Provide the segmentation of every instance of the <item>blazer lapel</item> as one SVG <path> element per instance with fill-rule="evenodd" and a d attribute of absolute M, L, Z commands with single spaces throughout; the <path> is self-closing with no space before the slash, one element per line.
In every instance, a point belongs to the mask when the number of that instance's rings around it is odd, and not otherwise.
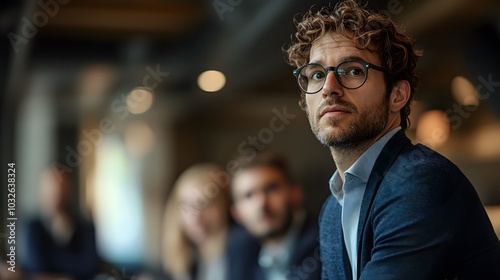
<path fill-rule="evenodd" d="M 403 130 L 400 130 L 389 140 L 382 150 L 375 163 L 367 183 L 361 206 L 359 219 L 357 236 L 358 238 L 357 254 L 358 258 L 358 278 L 362 269 L 361 256 L 363 239 L 362 238 L 364 232 L 368 214 L 379 186 L 387 171 L 400 153 L 403 148 L 409 144 L 411 144 L 411 142 L 406 136 Z"/>
<path fill-rule="evenodd" d="M 336 273 L 336 279 L 352 279 L 352 269 L 348 257 L 345 245 L 341 221 L 341 207 L 339 203 L 335 199 L 335 208 L 336 208 L 334 212 L 336 216 L 333 220 L 335 224 L 334 228 L 336 232 L 331 235 L 332 241 L 330 243 L 333 247 L 334 256 L 337 264 L 335 269 Z"/>
<path fill-rule="evenodd" d="M 345 275 L 345 278 L 342 279 L 347 279 L 352 280 L 353 278 L 352 271 L 352 267 L 349 260 L 345 244 L 346 243 L 342 240 L 343 254 L 343 259 Z M 343 240 L 343 232 L 341 229 L 342 233 L 342 238 Z"/>

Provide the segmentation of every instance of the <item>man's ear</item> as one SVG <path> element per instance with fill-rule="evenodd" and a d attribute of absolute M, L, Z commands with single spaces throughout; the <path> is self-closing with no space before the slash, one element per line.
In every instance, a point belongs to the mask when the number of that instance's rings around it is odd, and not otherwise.
<path fill-rule="evenodd" d="M 400 111 L 407 103 L 410 98 L 411 92 L 411 88 L 409 82 L 406 80 L 401 80 L 397 82 L 396 82 L 392 89 L 390 99 L 390 111 L 395 113 Z"/>
<path fill-rule="evenodd" d="M 235 206 L 234 203 L 233 203 L 230 208 L 230 212 L 234 220 L 240 224 L 241 224 L 241 218 L 238 211 Z"/>

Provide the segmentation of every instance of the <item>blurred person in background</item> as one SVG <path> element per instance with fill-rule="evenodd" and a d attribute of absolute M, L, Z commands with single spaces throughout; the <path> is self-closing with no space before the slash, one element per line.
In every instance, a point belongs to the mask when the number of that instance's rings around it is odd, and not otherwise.
<path fill-rule="evenodd" d="M 94 226 L 89 222 L 75 214 L 71 210 L 71 200 L 73 188 L 72 179 L 68 173 L 57 175 L 52 170 L 48 169 L 41 173 L 40 184 L 40 216 L 29 222 L 27 229 L 27 255 L 23 263 L 23 268 L 30 279 L 42 280 L 63 279 L 87 280 L 93 278 L 97 273 L 101 265 L 101 261 L 97 253 L 96 247 Z"/>
<path fill-rule="evenodd" d="M 232 178 L 231 187 L 232 196 L 234 201 L 231 209 L 234 219 L 247 229 L 237 229 L 231 232 L 228 250 L 230 279 L 267 280 L 296 279 L 320 279 L 321 273 L 321 263 L 319 255 L 318 230 L 316 219 L 307 215 L 303 205 L 303 189 L 294 182 L 284 159 L 277 154 L 270 152 L 265 152 L 257 155 L 253 160 L 240 159 L 238 167 Z"/>
<path fill-rule="evenodd" d="M 180 175 L 175 184 L 166 205 L 163 224 L 162 265 L 163 271 L 157 275 L 144 276 L 140 279 L 172 279 L 177 280 L 181 279 L 204 280 L 227 280 L 227 262 L 225 253 L 227 233 L 230 222 L 229 208 L 230 204 L 230 197 L 228 187 L 228 180 L 219 180 L 217 175 L 223 172 L 218 166 L 211 164 L 198 164 L 189 168 Z"/>

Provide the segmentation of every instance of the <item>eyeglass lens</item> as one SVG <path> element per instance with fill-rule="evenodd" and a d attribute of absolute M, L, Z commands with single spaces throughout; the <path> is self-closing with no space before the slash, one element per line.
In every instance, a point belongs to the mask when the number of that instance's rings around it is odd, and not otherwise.
<path fill-rule="evenodd" d="M 343 87 L 350 89 L 360 88 L 366 80 L 367 69 L 361 62 L 353 61 L 346 61 L 341 63 L 333 70 L 338 81 Z M 323 87 L 326 81 L 327 71 L 325 68 L 318 64 L 309 64 L 302 68 L 297 77 L 299 85 L 304 92 L 313 93 L 320 91 Z"/>

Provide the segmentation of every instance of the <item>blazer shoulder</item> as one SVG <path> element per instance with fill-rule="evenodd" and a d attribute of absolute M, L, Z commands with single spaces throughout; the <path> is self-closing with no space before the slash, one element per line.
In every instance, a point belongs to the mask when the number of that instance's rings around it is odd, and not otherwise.
<path fill-rule="evenodd" d="M 401 153 L 399 157 L 397 162 L 401 162 L 401 159 L 403 159 L 409 163 L 420 167 L 440 165 L 439 166 L 454 168 L 458 169 L 454 163 L 444 156 L 432 149 L 424 145 L 420 144 L 415 145 L 410 145 L 404 148 Z"/>
<path fill-rule="evenodd" d="M 318 235 L 319 237 L 319 229 L 318 218 L 314 216 L 310 216 L 309 213 L 306 218 L 298 236 L 296 252 L 309 251 L 314 249 L 319 246 Z"/>
<path fill-rule="evenodd" d="M 319 229 L 316 217 L 307 216 L 296 242 L 295 247 L 292 252 L 291 267 L 287 275 L 287 279 L 304 279 L 313 280 L 321 278 L 321 269 L 322 265 L 319 250 Z"/>
<path fill-rule="evenodd" d="M 476 205 L 480 203 L 479 199 L 473 185 L 454 163 L 438 153 L 422 145 L 411 145 L 403 149 L 383 178 L 376 194 L 376 198 L 375 208 L 381 207 L 383 208 L 395 201 L 405 202 L 406 206 L 414 205 L 417 212 L 422 211 L 422 207 L 436 207 L 447 202 L 451 199 L 456 207 L 463 203 Z"/>
<path fill-rule="evenodd" d="M 318 220 L 318 224 L 321 225 L 324 219 L 331 219 L 329 218 L 333 215 L 329 214 L 336 210 L 334 209 L 336 205 L 336 203 L 339 207 L 338 202 L 332 194 L 330 194 L 327 199 L 324 203 L 320 212 Z"/>
<path fill-rule="evenodd" d="M 427 181 L 428 184 L 435 185 L 449 185 L 452 183 L 460 185 L 471 185 L 469 181 L 463 173 L 452 161 L 435 151 L 421 144 L 411 145 L 406 147 L 397 158 L 388 173 L 396 174 L 405 178 L 412 179 L 407 183 Z"/>
<path fill-rule="evenodd" d="M 230 228 L 226 246 L 226 258 L 228 266 L 227 274 L 229 279 L 235 279 L 250 280 L 255 278 L 256 269 L 258 266 L 257 258 L 260 250 L 260 245 L 257 239 L 256 239 L 245 229 L 239 225 L 234 225 Z"/>
<path fill-rule="evenodd" d="M 229 256 L 236 256 L 240 254 L 243 247 L 247 253 L 245 256 L 250 256 L 249 252 L 258 253 L 260 249 L 260 244 L 258 240 L 249 233 L 246 229 L 239 225 L 234 225 L 230 227 L 226 246 L 226 250 Z"/>

